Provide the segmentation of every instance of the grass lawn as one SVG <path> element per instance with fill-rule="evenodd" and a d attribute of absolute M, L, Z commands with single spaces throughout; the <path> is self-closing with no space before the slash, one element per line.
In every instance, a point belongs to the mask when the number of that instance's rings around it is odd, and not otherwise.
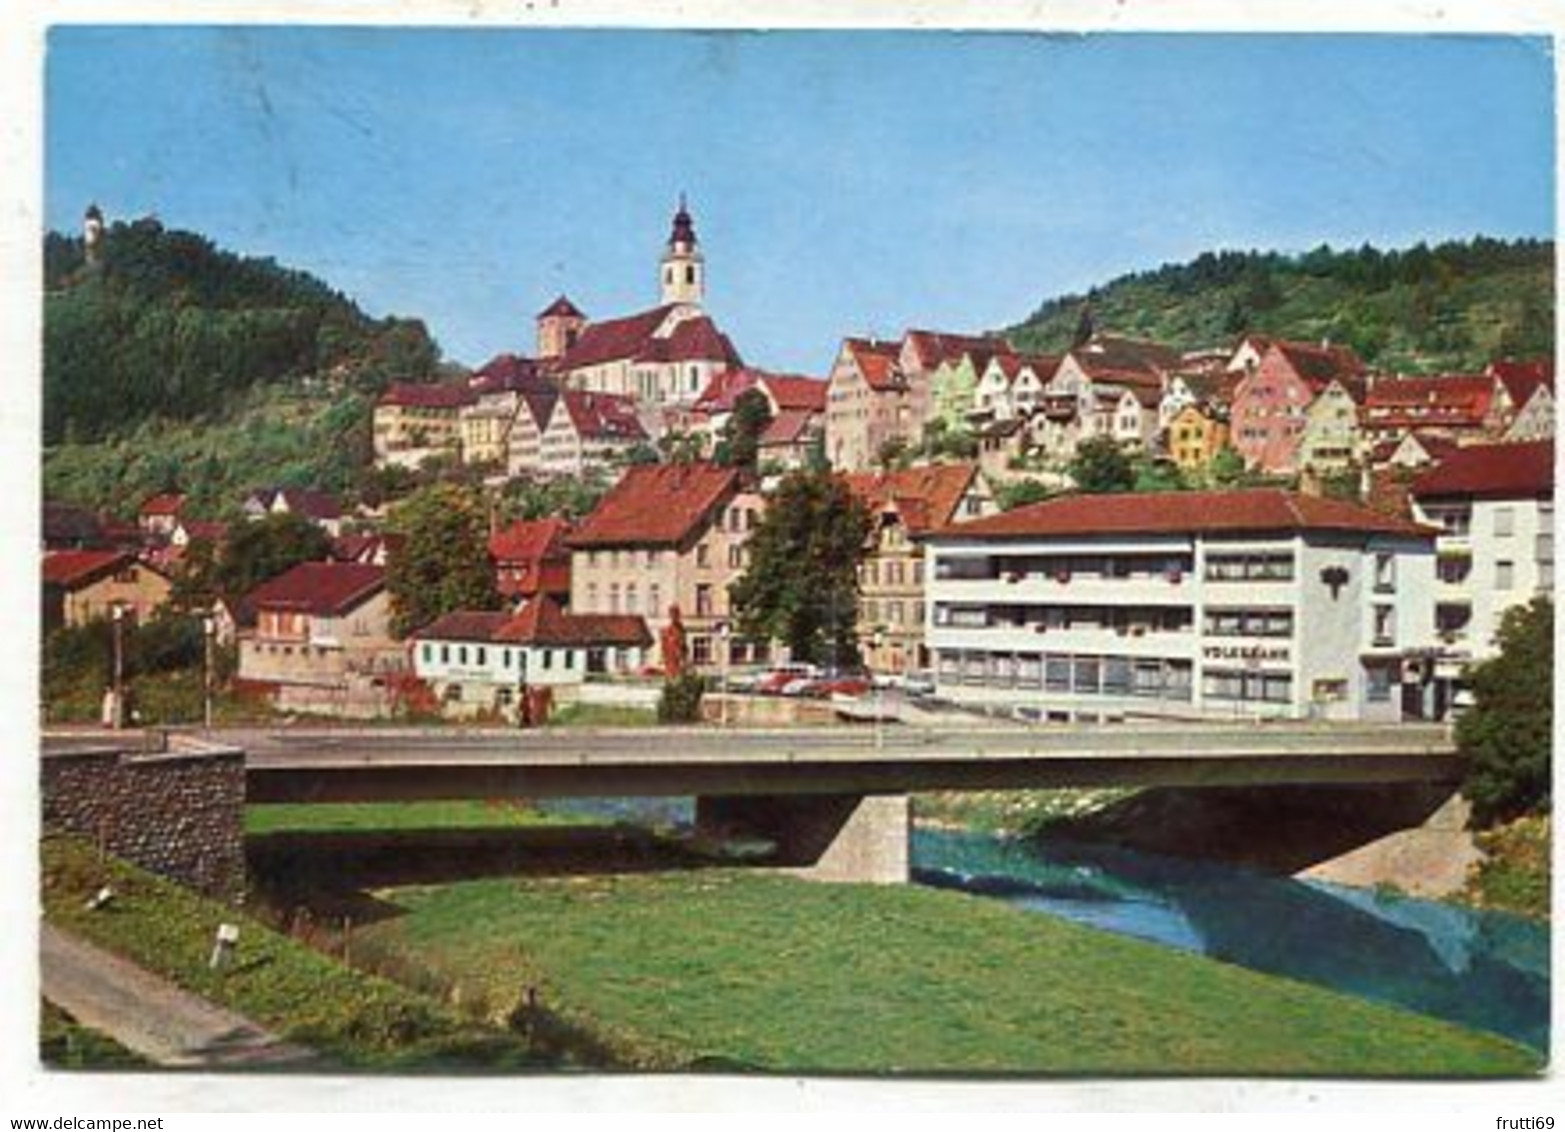
<path fill-rule="evenodd" d="M 583 824 L 584 820 L 563 814 L 545 813 L 522 803 L 506 801 L 419 801 L 400 803 L 271 804 L 246 806 L 245 831 L 252 835 L 305 832 L 414 831 L 445 829 L 488 830 Z"/>
<path fill-rule="evenodd" d="M 490 880 L 390 893 L 409 914 L 366 927 L 359 937 L 360 954 L 499 1006 L 515 1002 L 523 987 L 537 987 L 544 1008 L 600 1041 L 621 1063 L 652 1069 L 739 1064 L 769 1071 L 843 1073 L 1191 1074 L 1463 1077 L 1538 1073 L 1539 1057 L 1506 1040 L 1310 987 L 951 893 L 908 887 L 831 886 L 774 876 L 714 871 L 558 880 Z"/>
<path fill-rule="evenodd" d="M 51 836 L 42 842 L 43 905 L 47 919 L 58 927 L 127 958 L 193 992 L 236 1011 L 348 1067 L 392 1070 L 452 1068 L 510 1069 L 537 1066 L 528 1043 L 519 1036 L 467 1019 L 429 998 L 390 981 L 351 969 L 227 906 L 111 858 L 100 860 L 94 850 L 78 841 Z M 223 921 L 241 925 L 237 964 L 226 973 L 215 973 L 206 966 L 215 929 Z M 87 911 L 86 899 L 106 882 L 114 888 L 115 900 L 102 911 Z"/>
<path fill-rule="evenodd" d="M 657 715 L 654 709 L 630 706 L 572 703 L 561 706 L 550 715 L 548 723 L 550 727 L 648 727 L 657 725 Z"/>

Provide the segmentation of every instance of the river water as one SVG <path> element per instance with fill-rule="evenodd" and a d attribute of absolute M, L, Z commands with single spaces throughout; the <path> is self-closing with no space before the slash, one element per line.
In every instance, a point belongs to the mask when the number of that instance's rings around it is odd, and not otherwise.
<path fill-rule="evenodd" d="M 1333 989 L 1365 999 L 1496 1032 L 1546 1052 L 1549 1032 L 1549 936 L 1546 926 L 1502 913 L 1477 911 L 1438 902 L 1100 846 L 1026 841 L 979 834 L 918 829 L 913 838 L 914 878 L 923 884 L 988 896 L 1021 908 Z"/>
<path fill-rule="evenodd" d="M 1154 855 L 1108 846 L 1047 842 L 919 828 L 912 839 L 913 879 L 922 884 L 1000 900 L 1018 908 L 1188 951 L 1255 970 L 1316 984 L 1358 997 L 1498 1033 L 1547 1052 L 1549 1030 L 1549 932 L 1545 925 L 1517 917 L 1376 891 L 1258 873 L 1230 866 Z M 693 816 L 689 799 L 565 799 L 548 807 L 610 819 L 688 828 Z"/>

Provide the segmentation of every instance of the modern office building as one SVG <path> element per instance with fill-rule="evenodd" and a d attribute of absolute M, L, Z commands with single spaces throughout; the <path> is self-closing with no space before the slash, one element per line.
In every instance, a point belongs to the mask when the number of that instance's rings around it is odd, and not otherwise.
<path fill-rule="evenodd" d="M 1242 491 L 1070 496 L 947 528 L 927 539 L 926 627 L 940 694 L 956 701 L 1052 720 L 1205 717 L 1390 720 L 1432 712 L 1434 530 L 1348 504 L 1272 489 Z"/>

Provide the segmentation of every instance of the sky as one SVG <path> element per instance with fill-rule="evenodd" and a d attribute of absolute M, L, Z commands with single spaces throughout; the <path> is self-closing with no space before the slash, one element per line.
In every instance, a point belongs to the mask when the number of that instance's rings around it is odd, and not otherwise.
<path fill-rule="evenodd" d="M 687 194 L 707 263 L 708 308 L 751 365 L 825 375 L 843 335 L 897 336 L 908 326 L 968 332 L 1022 320 L 1044 299 L 1221 247 L 1300 251 L 1322 244 L 1394 247 L 1449 238 L 1552 236 L 1555 222 L 1553 57 L 1548 39 L 1518 36 L 1114 34 L 1080 36 L 909 32 L 735 32 L 368 28 L 55 26 L 47 39 L 45 102 L 45 223 L 75 233 L 91 201 L 116 220 L 155 213 L 166 226 L 200 231 L 227 248 L 314 272 L 376 315 L 423 317 L 448 358 L 474 366 L 503 351 L 533 352 L 533 315 L 564 292 L 594 319 L 627 314 L 658 303 L 656 268 L 680 192 Z"/>

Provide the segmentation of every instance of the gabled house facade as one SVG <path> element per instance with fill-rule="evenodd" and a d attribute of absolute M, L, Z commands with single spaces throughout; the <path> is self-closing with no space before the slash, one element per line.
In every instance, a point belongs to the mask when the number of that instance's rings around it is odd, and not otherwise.
<path fill-rule="evenodd" d="M 376 566 L 335 562 L 306 562 L 262 584 L 245 596 L 244 605 L 254 616 L 254 627 L 240 632 L 238 678 L 247 685 L 269 691 L 280 710 L 299 710 L 354 717 L 386 715 L 391 701 L 386 679 L 407 669 L 405 648 L 390 632 L 390 598 L 385 588 L 385 570 Z"/>
<path fill-rule="evenodd" d="M 547 426 L 540 436 L 538 474 L 547 477 L 578 476 L 591 469 L 607 468 L 638 445 L 648 443 L 650 439 L 638 416 L 636 402 L 629 397 L 571 389 L 564 392 L 555 402 Z"/>
<path fill-rule="evenodd" d="M 971 465 L 947 464 L 923 466 L 883 473 L 864 473 L 846 476 L 850 489 L 869 508 L 873 524 L 865 558 L 859 570 L 861 600 L 857 612 L 856 630 L 866 665 L 876 672 L 898 674 L 928 668 L 929 659 L 924 644 L 924 560 L 921 539 L 933 531 L 953 523 L 982 517 L 997 510 L 984 477 Z"/>
<path fill-rule="evenodd" d="M 134 623 L 146 622 L 168 602 L 172 584 L 167 574 L 128 552 L 109 550 L 63 550 L 46 553 L 42 563 L 42 622 L 46 632 L 64 626 L 80 626 L 94 620 L 110 618 L 117 607 Z"/>
<path fill-rule="evenodd" d="M 655 663 L 662 665 L 661 638 L 677 606 L 692 664 L 708 671 L 720 666 L 721 627 L 732 623 L 729 588 L 747 566 L 746 543 L 764 508 L 766 500 L 734 469 L 694 463 L 632 466 L 566 540 L 571 550 L 571 612 L 582 614 L 629 614 L 645 618 L 656 642 Z M 728 661 L 736 665 L 766 659 L 769 643 L 744 641 L 730 635 Z"/>
<path fill-rule="evenodd" d="M 570 521 L 554 517 L 537 520 L 520 520 L 496 531 L 489 537 L 488 548 L 495 570 L 496 586 L 502 597 L 517 604 L 539 597 L 546 597 L 567 606 L 570 599 L 570 551 L 566 539 L 571 529 Z"/>
<path fill-rule="evenodd" d="M 377 400 L 373 413 L 373 446 L 376 465 L 382 467 L 394 465 L 415 469 L 427 459 L 438 456 L 461 457 L 461 410 L 476 403 L 478 394 L 464 384 L 424 384 L 394 383 Z"/>
<path fill-rule="evenodd" d="M 1260 360 L 1236 385 L 1230 420 L 1233 445 L 1251 468 L 1270 474 L 1293 474 L 1301 468 L 1300 452 L 1311 404 L 1334 380 L 1349 392 L 1356 403 L 1363 400 L 1363 365 L 1348 348 L 1275 341 L 1267 347 Z"/>

